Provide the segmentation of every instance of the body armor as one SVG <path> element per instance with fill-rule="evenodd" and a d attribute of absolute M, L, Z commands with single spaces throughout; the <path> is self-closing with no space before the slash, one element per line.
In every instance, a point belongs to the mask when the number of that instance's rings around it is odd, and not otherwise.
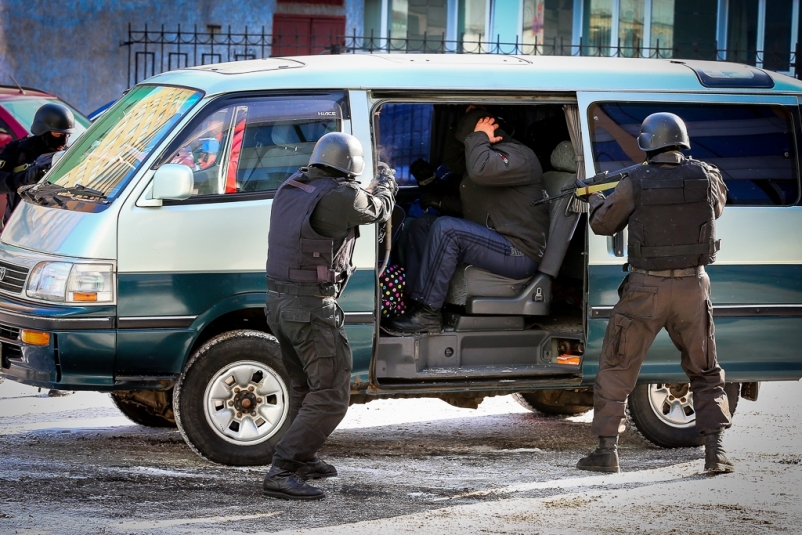
<path fill-rule="evenodd" d="M 629 219 L 628 260 L 633 267 L 648 270 L 679 269 L 707 265 L 715 261 L 715 255 L 719 248 L 719 242 L 715 238 L 715 221 L 710 180 L 704 163 L 686 158 L 680 165 L 663 167 L 654 165 L 646 165 L 631 174 L 635 205 L 635 210 Z"/>
<path fill-rule="evenodd" d="M 268 242 L 267 277 L 275 281 L 312 284 L 331 283 L 338 285 L 341 290 L 353 269 L 351 263 L 355 241 L 358 236 L 357 227 L 352 227 L 339 248 L 335 250 L 337 240 L 320 235 L 311 227 L 310 218 L 319 200 L 327 193 L 340 186 L 347 178 L 322 178 L 309 181 L 303 168 L 283 183 L 277 191 L 273 201 Z"/>

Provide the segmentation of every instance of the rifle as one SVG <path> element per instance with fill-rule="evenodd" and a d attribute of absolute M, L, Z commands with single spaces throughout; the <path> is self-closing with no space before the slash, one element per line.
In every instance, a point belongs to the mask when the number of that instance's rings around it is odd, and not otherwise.
<path fill-rule="evenodd" d="M 562 188 L 559 194 L 549 197 L 548 196 L 532 202 L 531 205 L 535 206 L 558 199 L 574 195 L 579 197 L 614 188 L 622 180 L 630 175 L 635 170 L 648 162 L 644 162 L 621 169 L 610 175 L 607 170 L 581 182 L 586 186 L 578 188 L 576 184 Z"/>

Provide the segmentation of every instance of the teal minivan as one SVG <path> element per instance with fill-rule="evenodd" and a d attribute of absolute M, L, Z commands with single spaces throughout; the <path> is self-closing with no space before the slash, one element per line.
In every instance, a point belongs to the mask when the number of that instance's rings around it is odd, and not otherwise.
<path fill-rule="evenodd" d="M 802 205 L 800 201 L 801 82 L 748 66 L 717 62 L 608 58 L 390 54 L 275 58 L 205 66 L 164 73 L 132 88 L 67 151 L 42 182 L 22 192 L 24 199 L 0 237 L 0 336 L 3 376 L 26 384 L 48 388 L 106 391 L 131 420 L 149 426 L 178 426 L 190 447 L 210 461 L 236 465 L 266 464 L 294 413 L 277 343 L 264 320 L 267 235 L 274 192 L 289 175 L 306 163 L 317 139 L 331 130 L 353 133 L 366 149 L 366 169 L 375 171 L 380 160 L 395 168 L 402 186 L 394 232 L 364 227 L 353 257 L 356 269 L 341 300 L 353 357 L 352 402 L 362 403 L 381 398 L 435 397 L 461 407 L 476 407 L 485 396 L 513 394 L 525 407 L 548 414 L 577 415 L 592 409 L 592 388 L 605 328 L 625 272 L 626 236 L 595 236 L 579 206 L 568 199 L 552 202 L 550 236 L 541 269 L 531 280 L 508 280 L 470 266 L 461 266 L 452 282 L 443 333 L 399 336 L 383 331 L 379 275 L 385 261 L 403 265 L 403 249 L 388 236 L 403 240 L 420 192 L 408 169 L 418 159 L 440 166 L 450 127 L 469 104 L 486 106 L 505 123 L 505 129 L 536 152 L 546 171 L 546 190 L 553 195 L 563 184 L 644 160 L 635 142 L 641 120 L 654 111 L 671 111 L 686 120 L 693 147 L 687 154 L 719 166 L 729 188 L 728 205 L 718 224 L 722 247 L 716 263 L 709 266 L 720 362 L 725 369 L 731 408 L 740 398 L 757 399 L 759 382 L 802 378 Z M 675 347 L 663 332 L 649 352 L 628 405 L 632 425 L 647 438 L 662 447 L 698 446 L 693 399 Z M 568 168 L 551 159 L 553 150 L 567 140 L 574 151 Z"/>

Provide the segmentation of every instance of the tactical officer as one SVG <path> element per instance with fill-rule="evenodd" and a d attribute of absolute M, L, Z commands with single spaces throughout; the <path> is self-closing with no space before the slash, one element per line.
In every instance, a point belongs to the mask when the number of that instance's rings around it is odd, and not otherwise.
<path fill-rule="evenodd" d="M 69 135 L 75 131 L 75 122 L 73 113 L 66 107 L 57 103 L 49 103 L 40 107 L 35 114 L 31 129 L 31 135 L 7 144 L 0 153 L 0 194 L 9 194 L 9 198 L 5 221 L 19 202 L 19 197 L 16 193 L 21 186 L 37 182 L 51 166 L 53 153 L 64 149 Z"/>
<path fill-rule="evenodd" d="M 664 327 L 681 354 L 681 365 L 690 380 L 696 414 L 696 428 L 705 438 L 705 471 L 711 473 L 731 472 L 733 468 L 722 447 L 722 430 L 732 425 L 727 397 L 724 391 L 724 372 L 717 363 L 709 279 L 703 266 L 714 262 L 720 243 L 715 237 L 715 221 L 721 214 L 726 203 L 727 189 L 717 167 L 682 156 L 680 148 L 690 149 L 686 126 L 679 117 L 670 113 L 654 113 L 643 121 L 638 139 L 638 147 L 647 153 L 647 162 L 617 185 L 614 192 L 606 199 L 600 194 L 590 197 L 590 226 L 596 234 L 612 236 L 629 226 L 628 259 L 631 269 L 619 290 L 620 300 L 612 311 L 600 356 L 600 369 L 595 381 L 593 433 L 600 438 L 599 448 L 577 463 L 578 469 L 607 472 L 619 472 L 617 448 L 618 434 L 623 431 L 627 398 L 635 385 L 643 359 L 659 331 Z"/>
<path fill-rule="evenodd" d="M 397 187 L 391 170 L 382 170 L 371 193 L 361 189 L 354 178 L 362 173 L 364 166 L 362 146 L 356 138 L 344 133 L 327 133 L 316 143 L 307 168 L 302 168 L 279 187 L 273 200 L 269 236 L 267 270 L 267 321 L 281 348 L 283 361 L 291 380 L 292 407 L 296 413 L 290 427 L 276 446 L 272 465 L 264 480 L 263 493 L 270 497 L 310 500 L 324 498 L 323 490 L 307 484 L 304 480 L 337 476 L 336 469 L 318 458 L 316 453 L 345 415 L 349 405 L 352 356 L 343 326 L 344 315 L 336 300 L 341 293 L 353 268 L 351 262 L 359 225 L 386 221 L 391 216 Z"/>

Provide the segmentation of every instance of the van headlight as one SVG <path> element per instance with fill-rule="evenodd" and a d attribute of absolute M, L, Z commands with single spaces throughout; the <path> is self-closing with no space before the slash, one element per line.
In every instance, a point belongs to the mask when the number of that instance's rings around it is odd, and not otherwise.
<path fill-rule="evenodd" d="M 27 296 L 32 298 L 56 302 L 77 303 L 108 303 L 114 301 L 113 281 L 113 266 L 109 264 L 76 264 L 64 262 L 41 262 L 34 267 L 28 280 L 26 292 Z"/>

